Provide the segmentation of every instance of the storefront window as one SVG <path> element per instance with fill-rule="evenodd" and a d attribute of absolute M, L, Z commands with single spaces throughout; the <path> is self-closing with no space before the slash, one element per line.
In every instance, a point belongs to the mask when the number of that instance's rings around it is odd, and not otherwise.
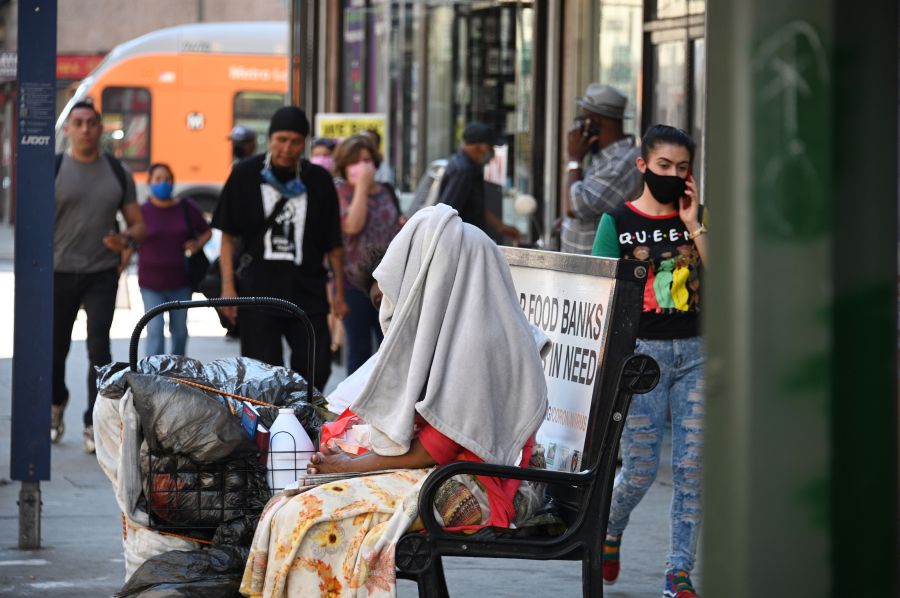
<path fill-rule="evenodd" d="M 641 67 L 642 29 L 643 8 L 641 0 L 604 0 L 600 7 L 598 43 L 600 74 L 600 82 L 610 85 L 618 89 L 628 97 L 627 111 L 634 117 L 624 121 L 625 133 L 640 136 L 640 115 L 639 87 Z"/>
<path fill-rule="evenodd" d="M 650 14 L 652 18 L 657 19 L 670 18 L 683 16 L 688 13 L 688 6 L 689 0 L 648 0 L 652 2 Z"/>
<path fill-rule="evenodd" d="M 103 149 L 125 162 L 133 172 L 145 171 L 149 167 L 150 153 L 150 92 L 142 88 L 108 87 L 103 90 L 101 98 L 102 108 L 103 131 L 101 142 Z"/>
<path fill-rule="evenodd" d="M 378 23 L 394 23 L 382 36 L 375 35 L 379 42 L 378 57 L 373 59 L 373 65 L 388 64 L 390 88 L 379 95 L 390 99 L 390 105 L 377 107 L 388 113 L 390 145 L 389 156 L 398 175 L 397 185 L 403 192 L 415 189 L 422 175 L 434 161 L 446 159 L 457 149 L 465 123 L 475 120 L 486 122 L 507 136 L 505 162 L 494 165 L 495 179 L 505 188 L 529 186 L 530 180 L 523 172 L 520 181 L 516 164 L 522 156 L 519 145 L 529 146 L 527 138 L 530 132 L 532 20 L 533 10 L 529 3 L 483 3 L 435 1 L 428 2 L 379 4 L 376 9 L 374 32 L 385 31 Z M 522 35 L 522 27 L 529 27 L 528 35 Z M 371 85 L 383 87 L 380 81 Z"/>
<path fill-rule="evenodd" d="M 357 113 L 366 111 L 364 104 L 367 73 L 365 62 L 366 53 L 367 27 L 370 12 L 366 7 L 365 0 L 345 0 L 343 23 L 343 95 L 344 112 Z"/>
<path fill-rule="evenodd" d="M 703 38 L 692 40 L 693 48 L 693 109 L 691 133 L 697 144 L 697 151 L 695 157 L 695 171 L 701 171 L 699 176 L 695 178 L 702 183 L 703 175 L 701 166 L 704 162 L 704 132 L 706 88 L 705 65 L 705 42 Z"/>
<path fill-rule="evenodd" d="M 681 128 L 687 128 L 686 115 L 686 51 L 687 47 L 685 41 L 670 41 L 654 45 L 653 68 L 653 123 L 665 124 Z"/>
<path fill-rule="evenodd" d="M 704 139 L 706 64 L 704 35 L 706 0 L 686 0 L 679 2 L 672 0 L 654 0 L 655 4 L 649 6 L 649 14 L 659 17 L 646 22 L 644 27 L 648 56 L 644 71 L 647 78 L 645 105 L 647 117 L 644 122 L 645 127 L 657 123 L 680 127 L 692 135 L 697 144 L 694 162 L 695 177 L 699 185 L 703 184 Z"/>
<path fill-rule="evenodd" d="M 456 128 L 454 109 L 455 82 L 454 71 L 458 66 L 454 64 L 454 8 L 449 6 L 433 7 L 428 16 L 429 29 L 447 33 L 442 35 L 430 35 L 428 41 L 428 67 L 425 72 L 427 77 L 427 100 L 425 161 L 429 164 L 435 160 L 445 158 L 453 151 L 457 138 L 455 134 Z M 456 57 L 458 63 L 465 64 L 465 52 Z"/>
<path fill-rule="evenodd" d="M 513 187 L 517 192 L 531 194 L 535 192 L 532 173 L 534 138 L 531 128 L 532 124 L 534 89 L 534 10 L 530 7 L 522 7 L 517 11 L 516 72 L 516 80 L 514 102 L 516 109 L 514 126 L 508 131 L 515 135 L 513 158 Z"/>

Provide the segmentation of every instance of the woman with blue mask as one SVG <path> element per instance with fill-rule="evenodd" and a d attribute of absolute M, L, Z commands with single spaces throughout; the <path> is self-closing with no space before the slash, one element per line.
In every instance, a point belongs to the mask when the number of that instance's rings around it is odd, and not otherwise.
<path fill-rule="evenodd" d="M 150 165 L 148 172 L 149 198 L 140 208 L 147 227 L 147 235 L 139 249 L 138 264 L 138 279 L 145 310 L 169 301 L 190 300 L 192 295 L 186 264 L 186 258 L 202 249 L 211 236 L 211 230 L 202 213 L 195 203 L 188 199 L 180 199 L 173 196 L 174 178 L 171 168 L 162 162 Z M 171 355 L 185 355 L 187 336 L 186 310 L 175 310 L 167 314 L 171 339 Z M 145 351 L 147 356 L 165 353 L 165 347 L 163 315 L 159 315 L 148 324 Z"/>

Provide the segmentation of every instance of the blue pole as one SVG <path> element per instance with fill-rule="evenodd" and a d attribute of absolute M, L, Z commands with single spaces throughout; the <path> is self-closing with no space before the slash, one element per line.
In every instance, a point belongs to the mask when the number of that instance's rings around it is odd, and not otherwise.
<path fill-rule="evenodd" d="M 24 548 L 40 548 L 40 480 L 50 480 L 50 417 L 52 361 L 54 189 L 54 142 L 57 0 L 20 0 L 18 10 L 18 33 L 16 161 L 17 209 L 15 244 L 15 297 L 11 445 L 11 478 L 22 482 L 19 505 L 19 547 Z"/>

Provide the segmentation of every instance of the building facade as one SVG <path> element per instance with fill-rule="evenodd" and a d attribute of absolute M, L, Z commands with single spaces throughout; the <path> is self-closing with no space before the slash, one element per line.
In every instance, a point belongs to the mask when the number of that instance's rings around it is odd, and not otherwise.
<path fill-rule="evenodd" d="M 701 165 L 705 93 L 705 0 L 569 0 L 563 3 L 545 0 L 489 2 L 434 0 L 407 2 L 376 0 L 334 0 L 321 14 L 318 46 L 329 50 L 321 62 L 333 78 L 318 77 L 324 87 L 316 107 L 319 111 L 383 113 L 387 120 L 386 158 L 395 170 L 397 188 L 410 193 L 433 161 L 448 157 L 457 148 L 464 123 L 473 120 L 487 121 L 507 136 L 507 156 L 500 181 L 504 190 L 503 215 L 509 222 L 518 219 L 511 209 L 516 194 L 534 195 L 540 206 L 540 216 L 532 220 L 532 234 L 550 240 L 559 212 L 559 197 L 564 190 L 565 136 L 577 112 L 576 100 L 590 82 L 608 83 L 627 94 L 632 118 L 626 122 L 626 132 L 637 136 L 652 123 L 666 123 L 684 128 L 702 142 L 697 166 Z"/>
<path fill-rule="evenodd" d="M 60 108 L 78 81 L 115 45 L 156 29 L 182 23 L 239 20 L 289 20 L 308 44 L 302 49 L 295 45 L 291 71 L 313 64 L 313 84 L 291 95 L 311 112 L 378 113 L 386 117 L 385 157 L 394 170 L 397 189 L 410 194 L 433 162 L 447 157 L 456 149 L 464 123 L 474 119 L 488 122 L 507 136 L 506 156 L 494 173 L 504 200 L 498 207 L 506 220 L 531 228 L 532 236 L 551 241 L 565 187 L 565 136 L 577 112 L 575 100 L 592 81 L 612 84 L 628 95 L 630 118 L 625 131 L 636 136 L 654 122 L 681 126 L 702 142 L 696 169 L 702 184 L 702 148 L 705 95 L 705 0 L 534 0 L 530 1 L 390 0 L 330 0 L 319 2 L 272 0 L 250 3 L 233 0 L 161 0 L 155 3 L 114 0 L 94 0 L 89 12 L 76 0 L 58 1 L 58 104 Z M 12 131 L 15 85 L 4 66 L 15 59 L 17 1 L 0 2 L 0 80 L 0 143 L 0 221 L 12 220 Z M 534 195 L 540 212 L 529 221 L 518 216 L 511 207 L 517 194 Z M 98 21 L 98 15 L 129 14 L 128 20 L 114 17 Z"/>

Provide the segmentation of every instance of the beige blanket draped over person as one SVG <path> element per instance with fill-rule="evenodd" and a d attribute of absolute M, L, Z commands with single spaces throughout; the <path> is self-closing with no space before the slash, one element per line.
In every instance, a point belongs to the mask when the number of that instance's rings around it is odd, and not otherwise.
<path fill-rule="evenodd" d="M 291 496 L 279 494 L 268 503 L 256 531 L 240 590 L 246 596 L 336 596 L 379 597 L 395 595 L 394 548 L 401 535 L 418 527 L 417 501 L 421 484 L 434 466 L 457 460 L 528 465 L 534 434 L 545 417 L 548 396 L 540 357 L 550 341 L 527 323 L 519 305 L 505 257 L 483 231 L 462 222 L 454 209 L 439 205 L 418 211 L 391 244 L 373 276 L 383 295 L 379 318 L 386 335 L 372 374 L 351 409 L 371 426 L 372 451 L 358 456 L 328 450 L 313 457 L 313 468 L 320 473 L 400 469 L 392 473 L 350 478 Z M 446 527 L 466 529 L 481 525 L 508 525 L 522 520 L 543 501 L 537 487 L 495 478 L 459 476 L 443 486 L 435 510 Z"/>

